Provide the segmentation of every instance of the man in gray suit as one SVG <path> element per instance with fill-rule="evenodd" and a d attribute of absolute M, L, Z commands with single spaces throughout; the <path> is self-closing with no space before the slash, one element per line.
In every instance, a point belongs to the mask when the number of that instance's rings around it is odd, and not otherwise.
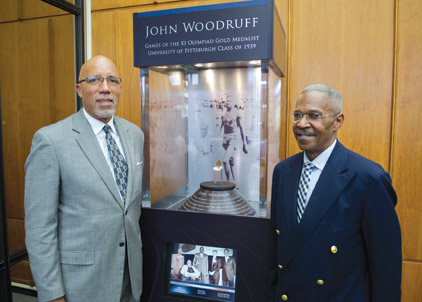
<path fill-rule="evenodd" d="M 38 301 L 111 301 L 140 301 L 142 289 L 142 245 L 139 221 L 141 213 L 141 198 L 144 136 L 139 127 L 114 115 L 118 105 L 121 89 L 118 71 L 114 63 L 104 56 L 95 56 L 82 66 L 76 91 L 82 99 L 83 109 L 58 123 L 42 128 L 35 133 L 30 153 L 25 164 L 25 216 L 26 242 L 31 268 L 38 293 Z"/>
<path fill-rule="evenodd" d="M 234 257 L 233 256 L 229 257 L 229 250 L 225 248 L 224 252 L 224 256 L 223 275 L 223 285 L 225 286 L 234 287 L 235 283 L 236 269 L 236 261 Z"/>
<path fill-rule="evenodd" d="M 201 283 L 205 283 L 207 281 L 206 278 L 208 275 L 208 255 L 204 253 L 204 247 L 200 247 L 200 252 L 195 254 L 193 262 L 193 266 L 198 269 L 198 270 L 201 274 L 200 277 L 200 281 Z"/>

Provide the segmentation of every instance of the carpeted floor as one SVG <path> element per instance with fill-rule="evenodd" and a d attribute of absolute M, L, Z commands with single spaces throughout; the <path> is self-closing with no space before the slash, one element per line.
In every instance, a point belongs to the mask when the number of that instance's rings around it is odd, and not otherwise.
<path fill-rule="evenodd" d="M 22 294 L 13 292 L 12 294 L 13 300 L 13 302 L 36 302 L 37 300 L 37 298 L 35 297 Z"/>

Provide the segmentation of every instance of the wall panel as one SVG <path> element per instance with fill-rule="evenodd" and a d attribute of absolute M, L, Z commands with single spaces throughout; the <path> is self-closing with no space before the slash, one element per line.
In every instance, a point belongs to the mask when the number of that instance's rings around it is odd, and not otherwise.
<path fill-rule="evenodd" d="M 58 121 L 64 119 L 72 113 L 76 111 L 76 105 L 75 101 L 76 95 L 75 84 L 76 86 L 75 75 L 75 68 L 74 59 L 75 55 L 74 38 L 73 34 L 74 30 L 74 17 L 70 15 L 56 17 L 48 19 L 49 25 L 49 62 L 50 66 L 49 75 L 49 80 L 51 84 L 50 93 L 51 114 L 50 117 L 51 121 Z"/>
<path fill-rule="evenodd" d="M 401 222 L 403 238 L 403 259 L 416 260 L 422 262 L 422 177 L 420 171 L 422 159 L 422 142 L 419 133 L 422 123 L 419 114 L 422 110 L 422 87 L 421 83 L 422 73 L 422 2 L 417 0 L 405 0 L 399 2 L 398 13 L 397 79 L 396 84 L 395 120 L 392 165 L 392 176 L 399 198 L 398 211 Z"/>
<path fill-rule="evenodd" d="M 403 272 L 402 295 L 402 302 L 416 302 L 422 300 L 422 286 L 421 288 L 422 280 L 422 263 L 403 261 Z"/>
<path fill-rule="evenodd" d="M 0 13 L 0 23 L 2 22 L 6 22 L 14 20 L 17 20 L 19 15 L 19 2 L 21 1 L 15 0 L 1 0 L 0 3 L 0 8 L 1 6 Z"/>
<path fill-rule="evenodd" d="M 382 0 L 370 1 L 360 0 L 356 1 L 334 0 L 321 1 L 316 0 L 291 1 L 292 9 L 291 56 L 291 75 L 290 106 L 289 111 L 291 111 L 301 90 L 310 84 L 319 83 L 324 83 L 338 90 L 343 96 L 343 111 L 345 115 L 345 123 L 339 133 L 339 138 L 346 146 L 363 155 L 380 163 L 385 169 L 389 170 L 392 93 L 394 22 L 394 1 L 386 1 Z M 289 139 L 288 156 L 296 153 L 298 149 L 290 130 Z"/>
<path fill-rule="evenodd" d="M 20 19 L 30 19 L 42 17 L 69 14 L 62 10 L 40 0 L 19 0 L 20 4 Z M 66 1 L 72 3 L 74 1 Z"/>
<path fill-rule="evenodd" d="M 75 112 L 73 25 L 73 16 L 62 16 L 58 17 L 34 19 L 0 24 L 0 75 L 2 119 L 5 123 L 2 127 L 4 160 L 5 189 L 8 224 L 10 255 L 24 248 L 24 164 L 29 153 L 32 139 L 34 132 L 41 127 L 55 122 Z M 28 265 L 18 264 L 12 268 L 12 280 L 21 282 L 24 276 L 30 276 Z M 32 280 L 27 280 L 26 284 L 31 284 Z"/>
<path fill-rule="evenodd" d="M 290 25 L 289 20 L 290 20 L 289 13 L 289 0 L 274 0 L 274 5 L 277 7 L 279 15 L 286 37 L 285 36 L 286 43 L 284 52 L 285 58 L 284 57 L 285 65 L 285 74 L 282 80 L 281 92 L 280 121 L 280 150 L 279 155 L 281 160 L 287 157 L 286 151 L 287 147 L 287 132 L 290 131 L 288 115 L 289 113 L 288 101 L 289 75 L 290 70 L 289 49 L 290 30 L 289 29 Z"/>
<path fill-rule="evenodd" d="M 287 35 L 287 30 L 289 23 L 289 0 L 274 0 L 274 5 L 278 10 L 279 16 L 282 23 L 282 25 Z"/>
<path fill-rule="evenodd" d="M 20 97 L 19 93 L 20 89 L 18 73 L 16 71 L 19 58 L 17 51 L 17 47 L 19 39 L 18 23 L 7 23 L 5 24 L 0 24 L 0 45 L 3 45 L 0 49 L 0 76 L 1 100 L 3 147 L 4 168 L 5 178 L 5 194 L 7 213 L 8 217 L 20 218 L 23 219 L 23 203 L 20 202 L 23 200 L 23 165 L 19 142 L 20 132 L 20 124 L 18 119 L 19 113 L 19 107 L 15 104 Z M 8 200 L 13 200 L 13 202 L 8 202 Z"/>
<path fill-rule="evenodd" d="M 201 5 L 210 5 L 222 3 L 228 3 L 244 1 L 245 0 L 209 0 L 197 1 L 175 0 L 126 0 L 122 1 L 108 0 L 93 0 L 91 6 L 91 11 L 112 10 L 119 10 L 127 8 L 130 9 L 137 8 L 138 10 L 144 6 L 155 7 L 152 9 L 150 8 L 149 10 L 159 10 L 171 8 L 189 7 Z M 169 7 L 164 7 L 163 5 L 167 6 Z M 284 1 L 289 1 L 287 0 L 281 0 Z"/>
<path fill-rule="evenodd" d="M 16 118 L 20 128 L 19 141 L 21 152 L 19 162 L 24 163 L 29 152 L 30 148 L 30 142 L 35 131 L 43 126 L 48 125 L 51 121 L 50 90 L 51 90 L 49 50 L 50 40 L 48 19 L 35 19 L 18 24 L 19 28 L 19 32 L 17 49 L 19 61 L 16 69 L 19 88 L 18 100 L 14 100 L 14 104 L 17 108 L 18 114 Z M 27 123 L 30 119 L 31 123 Z M 6 102 L 11 100 L 5 100 Z"/>
<path fill-rule="evenodd" d="M 14 265 L 10 268 L 12 278 L 12 282 L 14 282 L 31 286 L 35 286 L 30 269 L 29 262 L 28 260 L 22 260 L 24 261 L 18 263 Z"/>
<path fill-rule="evenodd" d="M 116 9 L 126 7 L 134 6 L 138 6 L 150 4 L 153 4 L 157 1 L 151 0 L 122 0 L 118 1 L 112 0 L 101 0 L 99 1 L 93 0 L 91 6 L 92 11 L 102 10 L 107 9 Z"/>
<path fill-rule="evenodd" d="M 20 219 L 9 219 L 11 218 L 7 219 L 8 231 L 8 238 L 9 254 L 11 255 L 21 250 L 25 249 L 25 237 L 24 220 Z"/>
<path fill-rule="evenodd" d="M 93 12 L 91 17 L 92 19 L 92 56 L 99 55 L 105 55 L 118 65 L 117 62 L 117 50 L 118 46 L 117 25 L 117 17 L 118 11 L 112 10 L 109 11 Z M 121 66 L 117 66 L 118 68 Z"/>
<path fill-rule="evenodd" d="M 8 217 L 24 219 L 23 198 L 24 176 L 23 166 L 28 152 L 34 131 L 50 121 L 50 108 L 43 108 L 43 104 L 49 100 L 50 81 L 48 72 L 49 66 L 48 56 L 49 46 L 48 24 L 47 20 L 32 20 L 27 22 L 7 24 L 2 25 L 3 29 L 9 27 L 11 32 L 1 38 L 5 41 L 2 45 L 8 44 L 7 48 L 2 50 L 1 61 L 2 71 L 0 76 L 2 85 L 2 109 L 3 119 L 7 124 L 3 126 L 4 166 L 7 210 Z M 28 122 L 30 116 L 32 123 Z M 45 110 L 39 110 L 40 106 Z M 14 62 L 15 66 L 9 63 Z M 7 28 L 5 33 L 9 32 Z"/>
<path fill-rule="evenodd" d="M 125 10 L 121 10 L 118 14 L 118 33 L 120 41 L 126 41 L 126 43 L 119 43 L 117 51 L 117 62 L 120 70 L 124 78 L 123 88 L 121 97 L 123 106 L 120 106 L 119 113 L 121 116 L 125 116 L 126 118 L 139 126 L 141 125 L 140 112 L 141 112 L 140 93 L 140 69 L 133 67 L 134 58 L 133 53 L 133 13 L 138 10 L 127 9 Z"/>

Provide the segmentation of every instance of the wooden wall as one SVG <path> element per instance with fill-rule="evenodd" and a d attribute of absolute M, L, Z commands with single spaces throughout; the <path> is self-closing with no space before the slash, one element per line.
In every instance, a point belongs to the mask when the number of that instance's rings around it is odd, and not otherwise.
<path fill-rule="evenodd" d="M 1 0 L 0 5 L 0 80 L 4 167 L 5 181 L 5 192 L 7 215 L 9 247 L 10 255 L 25 248 L 24 239 L 24 210 L 23 206 L 24 186 L 24 164 L 30 149 L 33 134 L 39 128 L 64 118 L 75 111 L 73 31 L 73 17 L 64 14 L 60 11 L 38 0 L 27 1 Z M 11 267 L 12 281 L 33 285 L 27 260 Z"/>
<path fill-rule="evenodd" d="M 287 75 L 282 80 L 280 157 L 284 158 L 298 152 L 288 117 L 300 91 L 309 84 L 324 83 L 336 88 L 343 95 L 345 123 L 339 133 L 339 140 L 349 148 L 381 164 L 391 175 L 399 197 L 398 211 L 403 233 L 403 301 L 422 301 L 422 220 L 422 178 L 418 172 L 422 158 L 422 143 L 417 134 L 422 123 L 418 116 L 422 109 L 422 86 L 420 82 L 422 74 L 422 4 L 420 0 L 275 0 L 287 37 Z M 72 73 L 71 67 L 56 63 L 71 63 L 69 52 L 72 47 L 65 48 L 59 39 L 68 39 L 72 35 L 68 31 L 70 18 L 53 9 L 42 7 L 32 8 L 39 0 L 1 0 L 0 22 L 0 81 L 3 119 L 7 122 L 3 128 L 6 175 L 10 174 L 6 189 L 9 223 L 9 240 L 18 242 L 10 246 L 22 246 L 22 228 L 23 164 L 29 150 L 30 139 L 35 129 L 42 125 L 61 118 L 74 110 L 73 77 L 62 79 Z M 132 14 L 138 12 L 217 3 L 226 1 L 214 1 L 92 0 L 93 55 L 104 53 L 117 63 L 123 82 L 123 89 L 118 114 L 140 125 L 139 70 L 133 67 Z"/>
<path fill-rule="evenodd" d="M 402 228 L 403 246 L 403 301 L 418 301 L 422 300 L 422 179 L 420 171 L 422 164 L 422 141 L 418 134 L 422 121 L 418 114 L 422 109 L 422 2 L 418 0 L 400 0 L 396 9 L 397 29 L 395 52 L 395 72 L 394 77 L 392 130 L 391 159 L 391 167 L 390 172 L 399 197 L 398 212 Z"/>
<path fill-rule="evenodd" d="M 371 1 L 361 0 L 352 1 L 344 0 L 290 0 L 290 31 L 289 82 L 288 113 L 292 110 L 299 92 L 310 83 L 325 83 L 337 89 L 343 95 L 343 111 L 345 115 L 345 123 L 339 132 L 339 139 L 344 145 L 379 163 L 391 174 L 399 199 L 397 209 L 402 228 L 403 240 L 403 264 L 402 301 L 410 302 L 422 300 L 422 205 L 422 178 L 418 172 L 421 166 L 422 156 L 422 143 L 417 134 L 422 122 L 417 116 L 422 108 L 422 86 L 420 82 L 422 72 L 422 2 L 418 0 L 375 0 Z M 294 137 L 289 129 L 287 136 L 287 156 L 292 155 L 298 151 Z"/>

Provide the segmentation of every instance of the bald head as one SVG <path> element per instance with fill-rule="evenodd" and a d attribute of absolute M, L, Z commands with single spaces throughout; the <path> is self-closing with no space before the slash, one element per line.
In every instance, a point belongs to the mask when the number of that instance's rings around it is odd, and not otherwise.
<path fill-rule="evenodd" d="M 118 77 L 119 75 L 118 70 L 116 66 L 110 59 L 105 56 L 101 55 L 98 55 L 93 57 L 87 61 L 83 64 L 80 70 L 79 77 L 79 81 L 86 78 L 86 77 L 97 74 L 98 73 L 94 73 L 97 72 L 102 69 L 107 68 L 111 70 L 111 71 L 115 73 L 114 75 Z"/>

